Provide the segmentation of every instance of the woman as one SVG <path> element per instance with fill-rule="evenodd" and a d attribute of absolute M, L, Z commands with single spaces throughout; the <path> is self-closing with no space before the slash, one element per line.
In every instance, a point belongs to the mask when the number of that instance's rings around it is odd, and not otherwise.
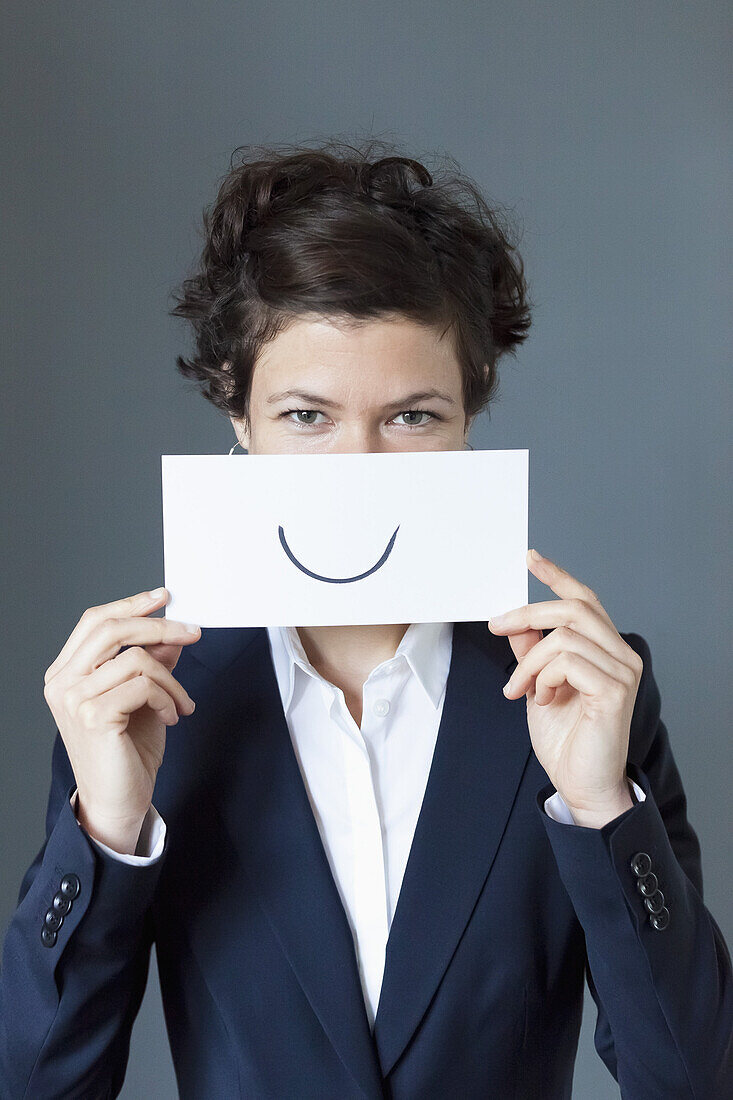
<path fill-rule="evenodd" d="M 627 1096 L 733 1095 L 729 1042 L 733 1010 L 730 957 L 718 927 L 703 903 L 700 853 L 664 725 L 647 642 L 638 634 L 619 634 L 595 593 L 556 564 L 529 553 L 526 564 L 559 598 L 515 609 L 499 621 L 206 630 L 151 616 L 168 598 L 163 589 L 87 609 L 46 675 L 45 696 L 57 725 L 46 842 L 24 878 L 4 955 L 2 1074 L 8 1096 L 118 1095 L 154 939 L 173 1059 L 182 1097 L 570 1097 L 585 979 L 598 1007 L 595 1047 Z M 455 171 L 434 180 L 423 164 L 399 155 L 377 157 L 372 144 L 260 151 L 229 171 L 206 218 L 201 268 L 184 283 L 174 314 L 193 323 L 197 352 L 177 366 L 230 421 L 249 454 L 456 449 L 466 445 L 471 423 L 496 393 L 498 360 L 525 340 L 531 317 L 521 258 L 475 185 Z M 314 485 L 314 523 L 322 502 Z"/>

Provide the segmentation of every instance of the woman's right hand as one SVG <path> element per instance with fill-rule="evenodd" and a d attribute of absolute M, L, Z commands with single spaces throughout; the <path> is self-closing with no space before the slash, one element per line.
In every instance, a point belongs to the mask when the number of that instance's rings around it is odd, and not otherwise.
<path fill-rule="evenodd" d="M 184 624 L 158 617 L 145 617 L 168 602 L 168 590 L 162 589 L 156 598 L 145 592 L 85 610 L 55 661 L 46 669 L 44 695 L 65 745 L 78 787 L 76 817 L 89 834 L 116 851 L 134 853 L 142 823 L 151 803 L 157 773 L 164 756 L 167 725 L 176 725 L 181 714 L 192 714 L 195 704 L 171 673 L 185 645 L 200 639 L 200 627 L 189 633 Z"/>

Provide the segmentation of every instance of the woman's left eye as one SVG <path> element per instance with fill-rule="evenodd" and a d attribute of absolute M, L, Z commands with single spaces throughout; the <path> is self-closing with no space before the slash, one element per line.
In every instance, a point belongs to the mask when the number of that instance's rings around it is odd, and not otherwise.
<path fill-rule="evenodd" d="M 426 410 L 407 410 L 397 414 L 399 416 L 405 416 L 409 417 L 420 416 L 426 416 L 433 419 L 439 419 L 436 415 Z M 422 426 L 428 421 L 422 421 L 418 423 L 414 422 L 409 422 L 403 426 L 414 427 Z"/>

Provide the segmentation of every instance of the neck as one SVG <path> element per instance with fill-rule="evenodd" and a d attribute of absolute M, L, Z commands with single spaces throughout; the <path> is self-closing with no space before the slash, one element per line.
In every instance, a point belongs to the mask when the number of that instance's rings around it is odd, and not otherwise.
<path fill-rule="evenodd" d="M 381 662 L 393 657 L 400 642 L 410 624 L 367 624 L 369 625 L 305 626 L 296 628 L 306 654 L 311 664 L 323 677 L 342 689 L 346 698 L 361 698 L 363 685 L 370 672 Z"/>

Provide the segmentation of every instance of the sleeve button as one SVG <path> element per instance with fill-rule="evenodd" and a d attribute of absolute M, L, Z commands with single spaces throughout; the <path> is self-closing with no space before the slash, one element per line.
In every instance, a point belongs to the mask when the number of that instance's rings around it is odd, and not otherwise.
<path fill-rule="evenodd" d="M 642 877 L 646 875 L 650 872 L 652 864 L 650 856 L 645 852 L 637 852 L 632 858 L 630 863 L 633 873 L 638 877 Z"/>
<path fill-rule="evenodd" d="M 646 897 L 644 903 L 649 912 L 653 914 L 658 914 L 664 906 L 664 894 L 659 890 L 658 890 L 648 897 Z"/>
<path fill-rule="evenodd" d="M 62 917 L 66 915 L 72 908 L 72 902 L 69 898 L 64 896 L 61 892 L 57 892 L 53 899 L 52 906 L 55 911 Z"/>
<path fill-rule="evenodd" d="M 46 913 L 44 919 L 44 923 L 47 928 L 55 933 L 60 928 L 64 920 L 63 916 L 57 913 L 53 908 L 49 908 Z"/>
<path fill-rule="evenodd" d="M 652 871 L 645 876 L 637 880 L 637 890 L 645 897 L 649 897 L 657 891 L 658 887 L 658 880 L 656 875 Z"/>
<path fill-rule="evenodd" d="M 78 895 L 81 888 L 81 884 L 77 875 L 73 873 L 67 873 L 62 879 L 60 885 L 60 891 L 63 896 L 73 901 Z"/>
<path fill-rule="evenodd" d="M 663 906 L 659 912 L 655 914 L 650 914 L 649 918 L 649 922 L 654 929 L 660 931 L 664 929 L 668 926 L 670 917 L 669 911 L 667 907 Z"/>
<path fill-rule="evenodd" d="M 41 932 L 41 937 L 43 944 L 47 947 L 53 947 L 57 940 L 57 933 L 49 929 L 44 925 Z"/>

